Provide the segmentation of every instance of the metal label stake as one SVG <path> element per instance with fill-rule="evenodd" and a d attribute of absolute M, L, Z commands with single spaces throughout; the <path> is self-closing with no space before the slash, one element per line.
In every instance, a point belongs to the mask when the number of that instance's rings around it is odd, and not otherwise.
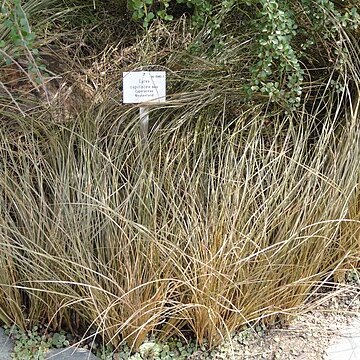
<path fill-rule="evenodd" d="M 123 104 L 148 103 L 150 102 L 154 104 L 158 103 L 162 103 L 166 101 L 166 71 L 135 71 L 131 72 L 123 72 Z M 149 106 L 140 106 L 139 110 L 140 120 L 140 134 L 142 143 L 146 144 L 148 139 L 149 125 Z"/>
<path fill-rule="evenodd" d="M 140 130 L 141 140 L 145 145 L 147 142 L 149 126 L 149 109 L 146 107 L 141 107 L 139 108 L 140 122 Z"/>

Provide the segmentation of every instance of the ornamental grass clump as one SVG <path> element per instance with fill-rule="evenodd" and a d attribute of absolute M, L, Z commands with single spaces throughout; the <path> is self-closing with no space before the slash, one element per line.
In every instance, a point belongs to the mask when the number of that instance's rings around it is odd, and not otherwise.
<path fill-rule="evenodd" d="M 92 68 L 99 69 L 97 83 L 89 70 L 85 77 L 93 81 L 95 95 L 92 103 L 78 101 L 71 114 L 61 118 L 61 111 L 68 107 L 59 94 L 55 105 L 34 98 L 35 107 L 24 110 L 16 94 L 0 93 L 0 323 L 28 328 L 43 322 L 53 331 L 64 329 L 94 341 L 100 338 L 116 348 L 126 341 L 135 350 L 155 333 L 160 342 L 178 336 L 214 346 L 244 326 L 252 326 L 257 322 L 264 326 L 288 322 L 318 289 L 341 279 L 348 269 L 359 266 L 359 168 L 360 164 L 359 119 L 359 44 L 347 26 L 331 22 L 336 28 L 321 45 L 328 57 L 322 63 L 318 50 L 290 60 L 298 51 L 276 53 L 269 41 L 273 28 L 265 27 L 263 34 L 253 27 L 222 37 L 221 52 L 205 28 L 196 34 L 187 31 L 187 19 L 181 18 L 175 26 L 160 22 L 153 23 L 144 37 L 138 37 L 130 49 L 111 49 L 92 59 Z M 118 88 L 122 70 L 155 69 L 168 70 L 168 102 L 150 109 L 150 130 L 146 143 L 139 138 L 139 107 L 122 105 Z M 278 70 L 253 83 L 263 70 L 256 65 L 262 50 L 270 52 L 271 68 Z M 285 16 L 295 16 L 291 9 L 278 15 L 285 2 L 270 7 L 278 20 Z M 298 33 L 284 38 L 295 50 L 303 45 Z M 278 92 L 261 90 L 269 82 L 278 83 Z M 265 11 L 268 1 L 255 2 L 259 11 Z M 285 30 L 296 29 L 291 21 Z M 124 56 L 132 50 L 131 62 Z M 230 19 L 236 18 L 233 12 L 227 12 Z M 270 16 L 262 18 L 268 25 Z"/>
<path fill-rule="evenodd" d="M 87 337 L 98 335 L 116 346 L 124 340 L 136 348 L 154 331 L 162 339 L 190 331 L 200 343 L 207 339 L 212 346 L 242 326 L 259 320 L 266 324 L 286 321 L 302 306 L 313 290 L 342 270 L 353 265 L 359 254 L 358 225 L 357 219 L 359 151 L 358 102 L 345 107 L 349 89 L 345 89 L 337 106 L 343 117 L 337 119 L 333 102 L 309 114 L 306 108 L 287 114 L 268 114 L 260 107 L 245 111 L 232 121 L 227 120 L 225 107 L 209 106 L 224 103 L 226 94 L 211 95 L 207 108 L 196 102 L 156 109 L 149 113 L 154 125 L 145 148 L 138 135 L 138 115 L 136 109 L 112 111 L 110 104 L 87 110 L 65 124 L 51 121 L 48 113 L 18 120 L 18 132 L 9 134 L 2 125 L 0 154 L 1 268 L 0 314 L 2 322 L 24 326 L 44 322 L 53 328 L 82 329 Z M 320 126 L 317 119 L 327 113 Z"/>

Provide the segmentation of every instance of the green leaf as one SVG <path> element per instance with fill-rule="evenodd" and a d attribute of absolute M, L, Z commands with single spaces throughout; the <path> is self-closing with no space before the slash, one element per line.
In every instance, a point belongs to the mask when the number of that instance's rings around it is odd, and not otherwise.
<path fill-rule="evenodd" d="M 143 9 L 143 4 L 141 0 L 133 0 L 129 2 L 129 6 L 131 10 L 134 10 Z"/>
<path fill-rule="evenodd" d="M 34 33 L 29 33 L 25 36 L 25 40 L 30 42 L 34 40 L 35 40 L 36 36 Z"/>
<path fill-rule="evenodd" d="M 3 23 L 6 28 L 10 29 L 14 27 L 14 25 L 13 21 L 12 21 L 9 19 L 8 19 L 3 22 L 5 23 Z"/>
<path fill-rule="evenodd" d="M 149 12 L 146 17 L 147 22 L 148 21 L 152 21 L 150 20 L 154 19 L 155 16 L 153 12 Z"/>
<path fill-rule="evenodd" d="M 26 18 L 21 18 L 20 21 L 20 23 L 23 28 L 24 29 L 28 32 L 30 33 L 30 29 L 29 24 Z"/>

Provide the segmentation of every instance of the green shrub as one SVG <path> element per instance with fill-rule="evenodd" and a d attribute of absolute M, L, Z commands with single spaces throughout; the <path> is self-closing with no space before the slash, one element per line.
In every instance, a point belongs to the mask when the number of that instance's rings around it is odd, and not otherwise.
<path fill-rule="evenodd" d="M 320 49 L 332 56 L 329 60 L 334 62 L 337 55 L 347 51 L 345 44 L 341 42 L 341 35 L 344 30 L 356 31 L 360 25 L 359 7 L 344 8 L 337 6 L 330 0 L 306 0 L 290 2 L 277 0 L 260 0 L 261 8 L 259 18 L 255 24 L 259 32 L 258 41 L 259 50 L 258 55 L 259 60 L 252 68 L 252 82 L 250 92 L 261 92 L 268 95 L 272 101 L 281 100 L 287 100 L 289 106 L 300 105 L 303 86 L 304 74 L 307 66 L 312 66 L 307 60 L 312 56 L 316 56 Z M 340 42 L 338 46 L 332 44 Z"/>
<path fill-rule="evenodd" d="M 226 43 L 226 38 L 242 33 L 248 34 L 256 39 L 253 48 L 253 54 L 254 58 L 250 65 L 250 80 L 244 87 L 249 96 L 265 96 L 267 100 L 279 102 L 289 108 L 299 106 L 303 97 L 304 82 L 313 81 L 305 76 L 308 70 L 314 67 L 316 62 L 324 61 L 324 67 L 337 62 L 337 57 L 346 56 L 347 50 L 345 34 L 359 34 L 360 22 L 359 4 L 350 0 L 340 3 L 329 0 L 298 0 L 294 1 L 278 0 L 264 0 L 242 1 L 227 0 L 217 1 L 177 0 L 177 3 L 185 3 L 192 9 L 191 22 L 195 31 L 211 35 L 201 39 L 205 41 L 212 42 L 215 46 L 209 48 L 221 53 Z M 172 20 L 171 13 L 175 4 L 168 1 L 136 0 L 129 2 L 134 19 L 142 19 L 145 27 L 156 17 L 167 20 Z M 208 53 L 209 58 L 216 58 L 216 54 Z M 325 59 L 324 53 L 330 58 Z"/>
<path fill-rule="evenodd" d="M 0 65 L 3 61 L 7 64 L 11 64 L 14 60 L 18 59 L 20 55 L 29 54 L 36 57 L 38 54 L 38 50 L 35 45 L 36 36 L 32 30 L 27 16 L 21 4 L 21 0 L 7 0 L 2 3 L 1 8 L 0 21 L 3 25 L 3 32 L 0 38 L 0 48 L 5 50 L 0 52 Z"/>

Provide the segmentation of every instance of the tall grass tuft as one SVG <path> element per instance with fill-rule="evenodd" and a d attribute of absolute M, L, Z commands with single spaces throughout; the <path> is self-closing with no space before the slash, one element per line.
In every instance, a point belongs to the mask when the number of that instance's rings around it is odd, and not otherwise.
<path fill-rule="evenodd" d="M 0 109 L 0 322 L 26 328 L 41 322 L 55 329 L 64 328 L 91 338 L 97 335 L 116 346 L 124 340 L 136 349 L 153 332 L 165 339 L 175 335 L 187 337 L 189 333 L 201 343 L 207 340 L 213 346 L 241 327 L 258 321 L 267 325 L 288 321 L 320 286 L 342 277 L 345 270 L 359 264 L 359 177 L 360 155 L 359 106 L 359 44 L 343 31 L 341 45 L 347 48 L 346 56 L 336 57 L 336 66 L 323 69 L 312 79 L 313 69 L 308 69 L 301 106 L 291 111 L 271 102 L 264 96 L 245 101 L 244 86 L 249 66 L 256 60 L 254 34 L 239 34 L 239 38 L 227 39 L 220 59 L 214 60 L 182 50 L 172 34 L 160 28 L 162 38 L 149 31 L 132 66 L 119 61 L 122 70 L 146 64 L 147 52 L 152 52 L 154 62 L 169 70 L 169 102 L 150 111 L 151 129 L 146 143 L 139 138 L 138 108 L 119 105 L 111 79 L 107 78 L 101 95 L 102 103 L 80 109 L 65 121 L 59 121 L 59 113 L 44 105 L 18 115 L 12 99 L 2 95 Z M 168 48 L 164 55 L 158 51 L 164 42 Z M 194 40 L 183 30 L 184 42 Z"/>
<path fill-rule="evenodd" d="M 244 111 L 232 121 L 227 120 L 226 94 L 211 95 L 208 101 L 214 105 L 205 107 L 195 101 L 154 110 L 150 114 L 153 124 L 146 146 L 139 138 L 137 109 L 125 110 L 109 104 L 87 110 L 65 123 L 53 122 L 48 112 L 20 119 L 17 131 L 9 134 L 4 123 L 1 130 L 0 201 L 0 320 L 5 323 L 16 323 L 24 327 L 40 322 L 85 333 L 89 336 L 98 334 L 115 345 L 125 340 L 136 348 L 154 331 L 164 338 L 191 331 L 199 342 L 208 341 L 214 345 L 243 325 L 258 321 L 268 324 L 287 320 L 298 310 L 314 289 L 355 262 L 359 255 L 358 189 L 360 153 L 358 121 L 359 97 L 350 107 L 347 87 L 342 94 L 328 93 L 324 99 L 337 96 L 338 102 L 328 101 L 311 112 L 305 108 L 287 115 L 266 113 L 262 107 Z M 341 109 L 341 119 L 333 115 Z"/>

